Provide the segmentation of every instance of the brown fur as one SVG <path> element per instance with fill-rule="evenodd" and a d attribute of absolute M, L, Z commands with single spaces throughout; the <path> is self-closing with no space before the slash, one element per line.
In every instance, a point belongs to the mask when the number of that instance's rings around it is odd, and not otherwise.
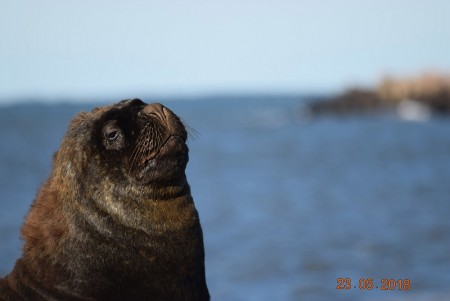
<path fill-rule="evenodd" d="M 0 300 L 210 300 L 205 278 L 203 239 L 197 212 L 194 205 L 184 171 L 188 160 L 188 151 L 185 143 L 187 135 L 183 125 L 175 114 L 158 104 L 148 105 L 137 99 L 95 109 L 89 113 L 81 113 L 73 119 L 58 151 L 54 156 L 52 173 L 47 181 L 40 189 L 22 228 L 22 236 L 25 242 L 22 256 L 17 262 L 12 272 L 4 279 L 0 279 Z"/>

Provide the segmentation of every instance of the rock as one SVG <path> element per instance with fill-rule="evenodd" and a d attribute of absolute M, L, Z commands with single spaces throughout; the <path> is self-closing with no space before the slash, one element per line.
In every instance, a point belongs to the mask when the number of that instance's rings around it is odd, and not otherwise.
<path fill-rule="evenodd" d="M 411 113 L 411 103 L 415 105 L 416 110 L 420 104 L 421 117 L 430 113 L 441 114 L 450 114 L 450 76 L 431 74 L 418 77 L 398 79 L 387 77 L 373 90 L 367 90 L 356 88 L 350 89 L 339 95 L 326 98 L 309 103 L 308 108 L 309 112 L 314 116 L 326 113 L 336 114 L 363 113 L 370 113 L 384 111 L 407 112 Z M 416 113 L 420 111 L 415 110 Z"/>

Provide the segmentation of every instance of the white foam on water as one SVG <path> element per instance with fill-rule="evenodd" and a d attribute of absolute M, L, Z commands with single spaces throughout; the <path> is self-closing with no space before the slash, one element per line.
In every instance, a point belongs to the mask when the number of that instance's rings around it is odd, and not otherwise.
<path fill-rule="evenodd" d="M 396 110 L 397 114 L 401 119 L 409 121 L 417 121 L 421 122 L 426 121 L 430 119 L 432 113 L 430 108 L 426 105 L 414 100 L 408 99 L 404 99 L 406 100 L 401 101 Z"/>

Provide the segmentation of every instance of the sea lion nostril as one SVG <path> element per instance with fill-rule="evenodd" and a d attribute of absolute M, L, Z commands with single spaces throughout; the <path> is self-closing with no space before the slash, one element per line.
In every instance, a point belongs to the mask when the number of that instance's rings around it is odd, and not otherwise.
<path fill-rule="evenodd" d="M 146 106 L 143 108 L 143 112 L 148 115 L 154 115 L 158 117 L 160 119 L 164 121 L 168 121 L 167 120 L 168 115 L 166 113 L 169 111 L 164 106 L 158 103 L 153 103 L 155 104 L 150 104 Z"/>

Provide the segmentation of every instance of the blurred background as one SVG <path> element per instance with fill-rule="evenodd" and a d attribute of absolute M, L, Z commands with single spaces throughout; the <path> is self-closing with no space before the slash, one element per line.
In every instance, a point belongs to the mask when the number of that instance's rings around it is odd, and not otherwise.
<path fill-rule="evenodd" d="M 45 180 L 51 168 L 51 156 L 58 146 L 70 119 L 78 112 L 126 98 L 138 97 L 147 102 L 159 101 L 169 107 L 200 134 L 189 139 L 190 157 L 187 174 L 201 219 L 205 238 L 207 278 L 212 300 L 450 300 L 450 133 L 450 2 L 444 0 L 242 1 L 69 1 L 0 1 L 0 277 L 8 273 L 21 253 L 20 227 L 38 188 Z M 381 290 L 382 279 L 411 280 L 411 289 L 406 291 L 397 286 L 392 290 Z M 377 289 L 363 290 L 358 288 L 360 278 L 373 278 Z M 339 291 L 337 278 L 351 278 L 354 288 Z"/>

